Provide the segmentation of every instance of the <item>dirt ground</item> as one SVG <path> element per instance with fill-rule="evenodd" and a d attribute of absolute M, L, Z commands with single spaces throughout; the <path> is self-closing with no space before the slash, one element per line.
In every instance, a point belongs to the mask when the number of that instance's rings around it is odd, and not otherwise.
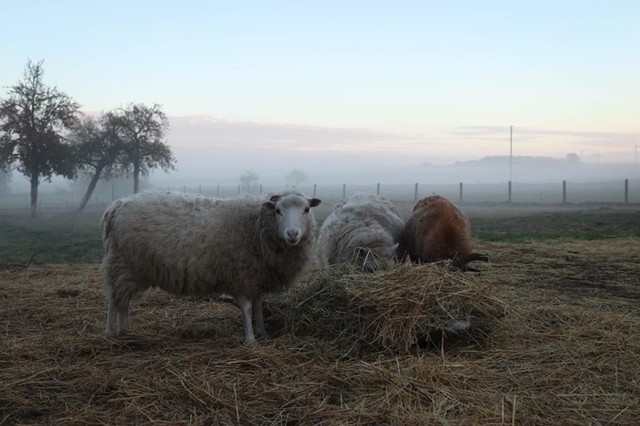
<path fill-rule="evenodd" d="M 104 337 L 106 302 L 100 288 L 97 264 L 6 266 L 0 271 L 0 424 L 125 424 L 142 423 L 179 424 L 476 424 L 637 424 L 640 408 L 640 239 L 623 237 L 594 240 L 554 240 L 539 242 L 486 242 L 475 248 L 490 255 L 491 263 L 476 265 L 482 272 L 460 276 L 468 286 L 488 285 L 508 309 L 485 340 L 451 344 L 403 353 L 381 351 L 354 356 L 341 347 L 340 335 L 330 341 L 287 333 L 250 347 L 243 346 L 241 314 L 233 305 L 155 293 L 146 294 L 134 305 L 131 334 L 121 338 Z"/>

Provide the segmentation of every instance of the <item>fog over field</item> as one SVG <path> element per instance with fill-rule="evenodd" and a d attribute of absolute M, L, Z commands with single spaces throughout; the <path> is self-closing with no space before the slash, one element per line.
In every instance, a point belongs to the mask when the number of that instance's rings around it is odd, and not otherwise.
<path fill-rule="evenodd" d="M 612 158 L 596 154 L 592 146 L 605 138 L 623 149 L 630 136 L 625 134 L 572 133 L 556 136 L 567 140 L 548 155 L 531 155 L 538 135 L 533 129 L 516 129 L 513 139 L 513 155 L 510 168 L 508 127 L 493 129 L 481 128 L 458 129 L 431 139 L 364 129 L 216 120 L 210 117 L 171 117 L 167 140 L 177 160 L 176 169 L 170 172 L 154 171 L 149 178 L 149 185 L 163 187 L 214 187 L 218 185 L 234 186 L 239 184 L 240 176 L 249 171 L 258 175 L 257 183 L 274 186 L 287 184 L 286 174 L 297 168 L 306 174 L 305 184 L 337 185 L 344 183 L 355 185 L 431 183 L 436 184 L 478 183 L 483 184 L 504 183 L 510 180 L 525 183 L 557 183 L 563 180 L 574 182 L 604 182 L 640 179 L 640 167 L 632 150 L 628 150 L 626 161 L 612 162 Z M 55 177 L 51 183 L 42 182 L 42 192 L 66 190 L 71 182 Z M 14 192 L 28 192 L 28 180 L 14 170 L 11 186 Z M 490 140 L 492 148 L 483 155 L 477 145 Z M 456 146 L 465 146 L 465 137 L 470 150 L 456 150 L 447 144 L 455 141 Z M 563 152 L 576 147 L 576 152 Z"/>
<path fill-rule="evenodd" d="M 284 182 L 284 177 L 292 168 L 306 171 L 311 182 L 330 184 L 344 183 L 365 184 L 380 182 L 399 184 L 415 182 L 454 183 L 461 181 L 483 183 L 501 183 L 509 180 L 509 127 L 450 129 L 444 132 L 421 136 L 364 129 L 225 121 L 204 117 L 174 117 L 171 121 L 172 128 L 168 138 L 178 160 L 177 170 L 168 175 L 156 174 L 154 180 L 165 183 L 189 184 L 201 180 L 210 183 L 235 184 L 244 171 L 254 171 L 262 183 L 273 184 Z M 581 181 L 611 180 L 640 177 L 640 165 L 635 162 L 628 142 L 633 135 L 578 132 L 551 135 L 564 141 L 544 155 L 535 146 L 542 132 L 548 138 L 552 132 L 517 128 L 513 140 L 512 181 L 547 182 L 569 179 Z M 628 149 L 627 157 L 614 156 L 616 149 L 609 148 L 610 158 L 597 154 L 597 144 L 605 140 L 618 149 Z M 574 156 L 573 161 L 565 161 L 568 154 Z"/>
<path fill-rule="evenodd" d="M 39 2 L 35 10 L 31 2 L 10 2 L 4 9 L 0 34 L 8 41 L 0 51 L 0 99 L 6 98 L 29 60 L 44 65 L 44 83 L 67 94 L 84 114 L 96 116 L 134 104 L 159 105 L 171 125 L 163 140 L 176 158 L 176 169 L 168 173 L 154 171 L 145 184 L 164 188 L 237 187 L 243 174 L 251 171 L 255 185 L 284 186 L 292 169 L 304 172 L 306 185 L 396 185 L 460 183 L 477 184 L 588 182 L 640 181 L 638 111 L 640 103 L 640 62 L 638 52 L 640 2 L 627 0 L 588 3 L 573 0 L 541 2 L 394 2 L 169 2 L 141 0 L 116 7 L 110 2 Z M 69 191 L 69 182 L 54 175 L 52 183 L 42 182 L 40 192 Z M 14 171 L 10 188 L 20 194 L 28 192 L 27 178 Z"/>

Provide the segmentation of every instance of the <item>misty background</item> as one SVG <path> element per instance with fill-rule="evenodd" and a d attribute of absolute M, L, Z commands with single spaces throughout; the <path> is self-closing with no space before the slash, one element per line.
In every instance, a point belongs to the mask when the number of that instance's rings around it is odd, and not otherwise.
<path fill-rule="evenodd" d="M 299 184 L 342 185 L 374 185 L 378 183 L 394 185 L 431 184 L 502 184 L 510 181 L 524 183 L 558 183 L 564 180 L 577 183 L 600 182 L 618 182 L 625 179 L 640 180 L 637 146 L 632 145 L 624 162 L 612 162 L 606 158 L 600 158 L 595 147 L 604 140 L 625 139 L 630 135 L 580 133 L 560 135 L 577 146 L 581 152 L 568 152 L 560 156 L 522 155 L 516 154 L 536 142 L 537 132 L 514 128 L 512 143 L 514 155 L 509 156 L 510 140 L 509 127 L 488 129 L 456 129 L 456 134 L 469 135 L 469 146 L 478 137 L 493 140 L 495 145 L 502 145 L 504 154 L 478 157 L 462 151 L 457 155 L 441 155 L 443 142 L 412 139 L 395 134 L 372 130 L 226 121 L 203 117 L 169 117 L 170 127 L 166 140 L 176 158 L 176 169 L 169 172 L 153 170 L 145 183 L 147 187 L 165 188 L 238 186 L 243 173 L 252 172 L 257 176 L 256 183 L 274 187 L 282 187 L 293 184 L 287 176 L 293 170 L 301 170 L 305 176 Z M 55 176 L 50 183 L 43 180 L 41 187 L 42 192 L 73 191 L 79 183 Z M 29 192 L 29 180 L 14 170 L 8 185 L 9 191 L 14 193 Z M 102 182 L 102 186 L 118 185 L 122 178 Z M 585 150 L 593 153 L 591 159 L 584 158 Z"/>
<path fill-rule="evenodd" d="M 0 51 L 0 99 L 20 77 L 25 61 L 44 61 L 46 83 L 66 93 L 79 103 L 82 114 L 97 116 L 131 103 L 156 104 L 165 112 L 170 126 L 164 138 L 176 160 L 175 169 L 167 173 L 155 170 L 143 181 L 143 188 L 199 191 L 227 196 L 237 194 L 242 175 L 252 175 L 252 190 L 276 190 L 293 183 L 287 178 L 294 169 L 305 174 L 295 185 L 307 191 L 328 189 L 340 199 L 343 183 L 351 190 L 390 191 L 393 185 L 405 197 L 414 198 L 416 182 L 422 195 L 443 190 L 455 197 L 459 183 L 465 183 L 465 200 L 503 200 L 507 181 L 514 182 L 514 196 L 529 187 L 527 200 L 556 202 L 563 180 L 574 195 L 578 185 L 595 192 L 573 200 L 620 200 L 619 191 L 628 179 L 629 201 L 636 202 L 640 178 L 638 110 L 640 106 L 639 2 L 627 0 L 515 3 L 501 0 L 449 2 L 381 1 L 361 2 L 242 2 L 238 3 L 183 1 L 44 2 L 39 0 L 7 3 L 0 18 L 0 34 L 7 42 Z M 40 193 L 75 199 L 86 183 L 81 176 L 75 183 L 58 176 L 40 182 Z M 14 170 L 10 176 L 0 174 L 0 190 L 19 199 L 30 190 L 27 178 Z M 127 180 L 100 180 L 95 197 L 101 200 L 131 193 Z M 490 198 L 483 185 L 494 185 L 496 195 Z M 512 147 L 509 130 L 513 126 Z"/>

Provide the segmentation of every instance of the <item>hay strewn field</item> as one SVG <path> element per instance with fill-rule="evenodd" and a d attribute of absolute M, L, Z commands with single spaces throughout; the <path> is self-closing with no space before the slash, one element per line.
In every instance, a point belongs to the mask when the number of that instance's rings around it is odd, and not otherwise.
<path fill-rule="evenodd" d="M 308 327 L 282 326 L 292 315 L 309 316 L 294 294 L 269 302 L 268 330 L 277 336 L 254 347 L 243 346 L 241 314 L 233 305 L 190 298 L 173 298 L 163 293 L 149 293 L 134 305 L 131 335 L 118 339 L 104 338 L 105 301 L 99 285 L 97 264 L 5 266 L 0 270 L 0 424 L 127 424 L 156 422 L 162 424 L 486 424 L 637 424 L 640 414 L 640 241 L 636 237 L 585 241 L 556 241 L 513 243 L 485 242 L 476 247 L 490 255 L 491 264 L 478 264 L 481 274 L 460 274 L 435 266 L 403 266 L 385 278 L 370 278 L 379 287 L 386 280 L 397 281 L 388 299 L 395 304 L 398 278 L 455 284 L 456 294 L 475 294 L 467 306 L 490 300 L 494 302 L 489 334 L 460 339 L 436 338 L 431 345 L 367 345 L 367 335 L 352 330 L 342 334 L 318 322 L 318 334 Z M 300 286 L 317 285 L 319 279 L 349 282 L 349 271 L 320 274 L 309 271 Z M 340 314 L 350 318 L 349 305 L 348 299 Z M 299 309 L 288 313 L 282 309 L 295 304 Z M 401 320 L 402 311 L 386 312 Z M 376 302 L 383 303 L 385 296 L 378 292 Z M 442 296 L 454 294 L 444 286 Z M 333 315 L 325 309 L 320 315 Z"/>

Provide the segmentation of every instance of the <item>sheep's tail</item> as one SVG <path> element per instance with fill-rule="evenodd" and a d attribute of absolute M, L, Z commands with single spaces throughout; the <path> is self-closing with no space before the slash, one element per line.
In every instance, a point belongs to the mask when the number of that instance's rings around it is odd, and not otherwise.
<path fill-rule="evenodd" d="M 113 223 L 113 219 L 117 211 L 120 207 L 123 204 L 121 200 L 117 200 L 106 210 L 102 217 L 101 226 L 102 235 L 102 239 L 105 249 L 108 247 L 108 242 L 111 237 Z"/>

